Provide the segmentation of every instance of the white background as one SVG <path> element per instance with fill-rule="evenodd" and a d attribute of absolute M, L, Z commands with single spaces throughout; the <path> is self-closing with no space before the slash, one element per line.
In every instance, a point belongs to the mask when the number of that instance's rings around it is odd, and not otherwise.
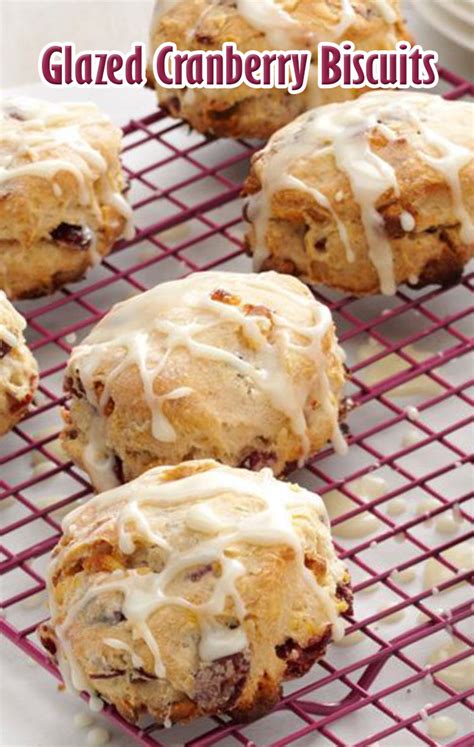
<path fill-rule="evenodd" d="M 39 52 L 45 44 L 56 41 L 74 41 L 78 49 L 111 48 L 127 50 L 133 41 L 146 39 L 152 0 L 1 0 L 1 21 L 0 80 L 2 89 L 23 87 L 20 92 L 51 98 L 65 97 L 93 99 L 121 125 L 132 117 L 150 112 L 155 105 L 154 94 L 148 90 L 132 91 L 125 90 L 81 89 L 64 92 L 43 87 L 37 81 L 37 60 Z M 10 643 L 5 643 L 1 657 L 1 685 L 0 700 L 2 732 L 0 736 L 1 747 L 74 747 L 86 744 L 87 731 L 73 728 L 73 716 L 79 712 L 87 712 L 87 706 L 76 698 L 57 692 L 57 682 L 37 666 L 31 666 L 23 655 Z M 418 17 L 413 7 L 427 0 L 412 0 L 404 4 L 412 33 L 422 46 L 438 50 L 441 63 L 465 76 L 472 70 L 472 59 L 467 52 L 448 42 Z M 100 716 L 94 716 L 95 726 L 104 725 L 111 734 L 111 743 L 117 747 L 132 745 L 134 741 L 122 735 Z M 166 735 L 166 743 L 178 747 L 180 730 L 176 728 Z"/>

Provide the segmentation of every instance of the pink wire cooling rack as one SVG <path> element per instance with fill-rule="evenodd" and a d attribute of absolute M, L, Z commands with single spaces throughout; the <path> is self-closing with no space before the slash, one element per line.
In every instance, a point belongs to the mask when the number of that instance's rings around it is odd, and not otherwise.
<path fill-rule="evenodd" d="M 287 684 L 281 703 L 270 715 L 249 725 L 237 725 L 218 717 L 162 731 L 152 724 L 128 725 L 109 707 L 104 711 L 140 743 L 151 745 L 185 744 L 200 747 L 214 744 L 281 747 L 294 742 L 301 747 L 313 745 L 436 745 L 435 737 L 429 734 L 433 717 L 450 716 L 457 727 L 451 745 L 474 745 L 471 729 L 474 690 L 460 690 L 459 669 L 468 667 L 470 653 L 469 551 L 465 543 L 472 535 L 468 500 L 472 498 L 469 449 L 472 421 L 472 372 L 469 309 L 472 276 L 466 274 L 458 287 L 417 291 L 403 287 L 393 298 L 354 299 L 318 288 L 315 296 L 330 306 L 353 374 L 347 391 L 354 405 L 349 418 L 349 456 L 339 459 L 327 448 L 294 478 L 327 496 L 328 505 L 342 499 L 344 513 L 333 520 L 334 539 L 352 574 L 356 601 L 354 618 L 348 619 L 349 645 L 329 647 L 326 658 L 302 679 Z M 124 165 L 129 174 L 137 231 L 134 240 L 123 243 L 82 282 L 45 299 L 19 304 L 28 321 L 29 341 L 41 366 L 41 380 L 35 408 L 0 444 L 0 479 L 2 514 L 2 632 L 23 651 L 59 679 L 59 674 L 37 643 L 34 630 L 46 614 L 43 572 L 66 510 L 87 498 L 92 491 L 84 475 L 67 460 L 57 446 L 62 396 L 62 371 L 70 350 L 113 303 L 165 280 L 208 269 L 251 270 L 241 244 L 243 229 L 239 193 L 253 147 L 248 142 L 209 141 L 158 111 L 124 127 Z M 452 99 L 474 94 L 471 85 L 453 74 L 442 70 L 442 94 Z M 360 487 L 367 474 L 378 479 L 376 497 L 367 499 Z M 360 530 L 347 532 L 347 519 Z"/>

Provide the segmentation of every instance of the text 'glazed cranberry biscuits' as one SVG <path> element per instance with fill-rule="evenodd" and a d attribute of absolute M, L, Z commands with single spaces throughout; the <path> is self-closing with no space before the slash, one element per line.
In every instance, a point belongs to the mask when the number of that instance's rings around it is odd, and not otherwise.
<path fill-rule="evenodd" d="M 332 88 L 321 90 L 317 88 L 317 44 L 323 41 L 338 42 L 344 40 L 353 41 L 357 49 L 368 50 L 394 49 L 397 42 L 409 38 L 400 14 L 399 0 L 166 0 L 157 0 L 151 26 L 150 41 L 151 54 L 164 42 L 174 42 L 178 50 L 220 50 L 225 42 L 234 42 L 239 52 L 274 50 L 309 50 L 313 52 L 307 88 L 301 94 L 292 95 L 282 88 L 261 89 L 243 85 L 228 89 L 202 88 L 163 88 L 154 81 L 161 106 L 173 116 L 182 118 L 200 132 L 218 136 L 268 138 L 271 134 L 308 109 L 323 103 L 356 97 L 363 89 Z"/>
<path fill-rule="evenodd" d="M 268 465 L 277 474 L 287 471 L 323 446 L 330 438 L 341 451 L 345 445 L 338 424 L 341 391 L 344 383 L 342 353 L 336 341 L 331 315 L 297 279 L 271 272 L 260 275 L 210 272 L 163 284 L 114 307 L 79 346 L 73 349 L 66 371 L 65 388 L 71 395 L 70 410 L 66 412 L 63 445 L 74 461 L 87 471 L 96 489 L 107 489 L 160 464 L 175 464 L 188 459 L 210 457 L 231 465 L 257 469 Z"/>
<path fill-rule="evenodd" d="M 245 215 L 250 224 L 246 239 L 257 269 L 276 269 L 297 275 L 311 283 L 322 283 L 358 295 L 377 293 L 392 294 L 400 283 L 423 286 L 432 283 L 447 285 L 458 280 L 474 248 L 474 105 L 463 101 L 447 101 L 435 95 L 385 91 L 366 94 L 355 101 L 329 105 L 308 112 L 273 136 L 265 148 L 254 156 L 244 191 L 250 196 L 245 207 Z"/>
<path fill-rule="evenodd" d="M 0 286 L 10 298 L 28 298 L 50 293 L 65 283 L 82 278 L 87 269 L 109 252 L 117 238 L 132 235 L 131 210 L 123 195 L 126 185 L 119 158 L 121 147 L 121 132 L 92 104 L 56 104 L 30 99 L 4 99 L 1 105 L 0 160 Z"/>
<path fill-rule="evenodd" d="M 3 291 L 0 291 L 0 437 L 8 432 L 25 414 L 36 390 L 38 379 L 38 369 L 35 359 L 26 344 L 23 332 L 26 326 L 24 318 L 18 313 L 7 299 Z"/>
<path fill-rule="evenodd" d="M 269 711 L 280 697 L 282 681 L 303 675 L 324 652 L 328 642 L 343 635 L 342 613 L 351 611 L 351 595 L 348 571 L 335 554 L 325 509 L 320 497 L 296 485 L 277 481 L 267 468 L 257 473 L 203 460 L 152 469 L 133 482 L 97 496 L 70 514 L 63 523 L 64 536 L 53 552 L 47 579 L 52 620 L 39 628 L 43 644 L 58 661 L 66 684 L 112 703 L 125 718 L 133 722 L 146 712 L 163 725 L 204 715 L 228 714 L 237 719 L 247 719 Z"/>

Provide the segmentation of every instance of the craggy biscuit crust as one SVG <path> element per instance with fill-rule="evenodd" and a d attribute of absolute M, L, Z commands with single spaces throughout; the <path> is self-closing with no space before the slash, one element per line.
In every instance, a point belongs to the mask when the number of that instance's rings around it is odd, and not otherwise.
<path fill-rule="evenodd" d="M 115 241 L 124 235 L 129 219 L 129 210 L 122 196 L 126 185 L 119 158 L 121 147 L 121 132 L 92 105 L 54 105 L 30 99 L 8 99 L 2 105 L 2 133 L 0 137 L 0 286 L 11 299 L 30 298 L 49 294 L 66 283 L 81 279 L 88 269 L 109 253 Z"/>
<path fill-rule="evenodd" d="M 372 151 L 395 171 L 398 194 L 392 189 L 387 189 L 375 203 L 376 214 L 381 218 L 381 239 L 388 240 L 393 261 L 394 286 L 406 283 L 419 288 L 432 283 L 447 286 L 459 281 L 465 265 L 474 254 L 472 231 L 474 223 L 474 158 L 469 158 L 469 151 L 474 154 L 473 123 L 473 105 L 467 102 L 446 101 L 431 94 L 376 92 L 364 96 L 357 101 L 338 105 L 333 117 L 340 121 L 356 105 L 376 100 L 382 101 L 380 123 L 365 131 Z M 308 148 L 302 157 L 288 158 L 289 166 L 282 174 L 280 186 L 267 192 L 263 186 L 274 158 L 291 154 L 300 132 L 311 132 L 312 116 L 326 116 L 325 108 L 308 112 L 273 136 L 265 148 L 253 157 L 250 173 L 244 185 L 244 194 L 249 198 L 244 211 L 248 226 L 246 237 L 247 249 L 256 257 L 260 241 L 263 258 L 258 267 L 293 274 L 310 283 L 321 283 L 358 296 L 381 293 L 380 277 L 369 255 L 366 227 L 363 223 L 359 195 L 354 189 L 344 165 L 337 165 L 334 151 L 308 139 Z M 446 146 L 452 163 L 447 176 L 434 160 L 429 162 L 426 156 L 442 157 Z M 354 256 L 350 262 L 335 216 L 344 227 Z M 459 146 L 468 155 L 458 168 L 456 150 Z M 267 216 L 260 240 L 257 235 L 259 222 L 264 211 Z M 314 197 L 315 190 L 329 202 L 330 210 Z M 299 186 L 287 185 L 290 177 L 299 179 Z M 409 114 L 408 118 L 396 110 L 401 104 Z M 431 138 L 443 137 L 441 149 Z M 419 130 L 419 122 L 427 131 Z"/>
<path fill-rule="evenodd" d="M 314 81 L 315 71 L 310 74 L 310 87 L 301 94 L 293 95 L 282 89 L 254 89 L 244 85 L 231 89 L 166 89 L 158 85 L 150 73 L 150 79 L 156 88 L 160 105 L 172 116 L 182 118 L 197 130 L 211 136 L 240 138 L 244 137 L 265 139 L 312 106 L 356 97 L 365 89 L 347 89 L 335 88 L 316 91 Z M 279 49 L 278 40 L 255 27 L 239 13 L 238 3 L 232 0 L 178 0 L 161 14 L 158 0 L 151 25 L 150 40 L 151 55 L 163 42 L 174 42 L 179 50 L 219 50 L 224 42 L 234 42 L 240 51 Z M 376 0 L 351 0 L 355 15 L 347 30 L 335 38 L 333 30 L 341 19 L 341 5 L 331 0 L 287 0 L 284 6 L 287 13 L 302 27 L 301 40 L 290 39 L 288 48 L 314 49 L 319 41 L 338 41 L 342 39 L 353 41 L 357 49 L 366 50 L 393 49 L 397 41 L 410 39 L 402 18 L 398 0 L 385 0 L 394 15 L 394 21 L 388 21 Z"/>
<path fill-rule="evenodd" d="M 147 398 L 142 375 L 133 359 L 114 376 L 113 371 L 125 353 L 119 342 L 112 344 L 122 333 L 124 327 L 112 323 L 113 317 L 105 318 L 112 332 L 102 335 L 102 343 L 73 350 L 65 375 L 65 387 L 71 398 L 69 408 L 64 414 L 63 446 L 70 457 L 87 472 L 98 490 L 113 485 L 91 466 L 91 449 L 100 450 L 103 459 L 112 463 L 116 482 L 131 480 L 153 466 L 178 463 L 189 459 L 214 458 L 226 464 L 254 469 L 269 465 L 276 475 L 287 472 L 336 437 L 338 414 L 345 376 L 341 355 L 328 309 L 316 302 L 305 286 L 294 278 L 274 273 L 259 275 L 227 273 L 199 273 L 183 280 L 158 286 L 146 295 L 126 302 L 122 318 L 137 319 L 138 334 L 147 330 L 147 324 L 138 320 L 151 318 L 160 324 L 172 324 L 177 331 L 199 319 L 197 310 L 185 300 L 195 295 L 205 314 L 211 306 L 215 315 L 209 329 L 196 336 L 212 348 L 210 356 L 179 346 L 169 353 L 166 362 L 154 378 L 152 388 L 156 399 L 178 390 L 189 389 L 185 396 L 161 400 L 161 412 L 174 430 L 175 437 L 166 441 L 154 436 L 152 430 L 152 409 L 158 403 Z M 316 344 L 320 343 L 320 349 L 295 348 L 293 343 L 306 346 L 305 326 L 317 323 L 321 314 L 326 320 L 322 328 L 314 331 Z M 236 364 L 252 367 L 250 373 L 266 372 L 269 385 L 275 383 L 274 399 Z M 159 361 L 167 353 L 163 337 L 151 335 L 148 356 Z M 248 323 L 264 331 L 265 355 L 245 327 Z M 305 419 L 305 433 L 294 431 L 292 415 Z M 286 352 L 281 347 L 286 323 L 293 325 Z M 162 308 L 162 293 L 172 293 L 172 307 Z M 221 349 L 224 355 L 237 355 L 238 361 L 218 360 Z M 235 320 L 228 320 L 232 309 L 239 313 Z M 137 337 L 128 336 L 128 346 Z"/>
<path fill-rule="evenodd" d="M 186 721 L 205 715 L 226 714 L 237 720 L 249 720 L 270 711 L 280 697 L 282 681 L 304 675 L 325 650 L 341 621 L 337 617 L 352 608 L 348 572 L 335 555 L 325 510 L 319 499 L 298 486 L 278 482 L 268 474 L 233 470 L 210 461 L 195 461 L 151 470 L 137 480 L 114 491 L 97 496 L 71 515 L 63 527 L 65 534 L 54 551 L 48 583 L 52 621 L 41 626 L 39 633 L 43 644 L 59 662 L 65 679 L 113 704 L 126 719 L 135 723 L 142 714 L 150 714 L 159 724 Z M 295 499 L 294 508 L 288 508 L 290 545 L 280 536 L 273 542 L 270 527 L 267 542 L 234 540 L 220 561 L 238 564 L 240 571 L 233 585 L 222 579 L 227 567 L 218 562 L 194 564 L 203 547 L 220 541 L 213 528 L 190 528 L 189 519 L 197 510 L 225 522 L 237 532 L 254 521 L 265 507 L 252 485 L 265 483 L 264 496 L 279 490 L 278 504 Z M 202 655 L 203 623 L 245 638 L 233 654 L 211 659 Z M 168 579 L 167 593 L 178 602 L 154 609 L 149 590 L 171 562 L 183 569 Z M 229 592 L 222 610 L 216 617 L 200 617 L 204 606 L 219 586 Z M 190 499 L 173 501 L 183 483 L 197 477 L 202 476 L 203 495 L 193 481 Z M 223 490 L 210 491 L 216 470 L 224 474 Z M 231 596 L 236 589 L 243 609 L 239 614 Z M 133 596 L 133 587 L 143 589 L 137 608 Z M 187 565 L 179 565 L 179 552 L 188 555 Z M 160 498 L 153 493 L 153 485 L 164 488 Z M 171 556 L 157 542 L 172 545 Z M 238 479 L 241 487 L 235 491 L 231 481 Z M 124 514 L 132 501 L 134 514 Z M 157 659 L 164 668 L 157 677 Z M 330 607 L 333 623 L 327 619 Z"/>
<path fill-rule="evenodd" d="M 2 291 L 0 291 L 0 436 L 5 434 L 24 416 L 33 398 L 38 383 L 38 369 L 36 361 L 26 344 L 23 332 L 26 325 L 22 316 L 15 310 Z"/>

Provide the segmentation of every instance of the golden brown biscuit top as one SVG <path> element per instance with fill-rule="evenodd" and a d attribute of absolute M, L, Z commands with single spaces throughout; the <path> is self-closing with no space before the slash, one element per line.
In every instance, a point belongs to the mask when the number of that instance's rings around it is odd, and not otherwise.
<path fill-rule="evenodd" d="M 265 148 L 254 157 L 253 166 L 262 189 L 249 199 L 248 209 L 255 227 L 256 243 L 254 258 L 256 268 L 260 267 L 267 256 L 265 241 L 269 212 L 268 203 L 278 191 L 294 189 L 307 192 L 334 218 L 349 262 L 355 259 L 344 224 L 338 213 L 337 194 L 324 193 L 335 170 L 348 178 L 354 200 L 358 204 L 370 258 L 378 273 L 382 292 L 388 294 L 395 292 L 392 249 L 381 217 L 377 210 L 379 200 L 386 195 L 400 196 L 400 180 L 414 163 L 422 163 L 439 174 L 451 192 L 454 213 L 461 226 L 461 238 L 466 244 L 474 241 L 474 222 L 466 207 L 460 180 L 464 169 L 472 164 L 474 151 L 473 120 L 474 104 L 461 101 L 447 101 L 431 94 L 394 91 L 375 91 L 364 95 L 354 101 L 332 104 L 308 111 L 273 136 Z M 403 223 L 409 231 L 414 227 L 414 217 L 407 211 L 402 217 Z"/>
<path fill-rule="evenodd" d="M 399 0 L 339 0 L 335 3 L 331 0 L 241 0 L 216 2 L 209 0 L 157 0 L 153 22 L 154 27 L 164 15 L 172 19 L 175 12 L 180 10 L 180 6 L 187 7 L 196 14 L 196 24 L 209 24 L 216 30 L 220 28 L 224 35 L 232 30 L 226 26 L 229 16 L 242 21 L 257 32 L 265 35 L 269 42 L 274 48 L 289 49 L 307 47 L 315 50 L 319 41 L 337 41 L 343 39 L 349 30 L 359 33 L 369 24 L 375 21 L 389 29 L 399 18 Z"/>
<path fill-rule="evenodd" d="M 77 686 L 83 686 L 80 669 L 67 642 L 68 629 L 82 614 L 89 602 L 99 595 L 119 593 L 122 597 L 122 611 L 137 636 L 145 640 L 153 653 L 156 677 L 167 677 L 158 646 L 148 625 L 148 619 L 162 606 L 184 607 L 196 617 L 201 631 L 199 653 L 202 660 L 210 661 L 242 651 L 248 644 L 244 623 L 246 616 L 245 600 L 239 589 L 239 579 L 249 573 L 255 575 L 263 572 L 260 562 L 269 563 L 284 548 L 289 561 L 295 563 L 302 580 L 302 587 L 317 598 L 336 637 L 342 634 L 336 588 L 345 571 L 332 546 L 326 511 L 320 497 L 296 485 L 277 481 L 268 468 L 257 473 L 228 467 L 211 460 L 191 461 L 174 467 L 158 467 L 125 485 L 97 496 L 70 514 L 63 522 L 64 535 L 54 554 L 49 571 L 50 598 L 60 648 Z M 305 553 L 314 556 L 316 551 L 325 569 L 319 583 L 305 563 Z M 88 583 L 68 584 L 80 567 L 90 570 Z M 225 627 L 219 617 L 230 610 L 237 620 L 235 627 Z M 69 584 L 68 610 L 61 609 L 62 585 Z M 208 571 L 215 565 L 219 570 L 209 588 Z M 107 567 L 99 565 L 104 548 L 108 548 Z M 130 559 L 143 556 L 149 560 L 138 565 Z M 258 548 L 264 551 L 264 556 L 253 556 Z"/>

